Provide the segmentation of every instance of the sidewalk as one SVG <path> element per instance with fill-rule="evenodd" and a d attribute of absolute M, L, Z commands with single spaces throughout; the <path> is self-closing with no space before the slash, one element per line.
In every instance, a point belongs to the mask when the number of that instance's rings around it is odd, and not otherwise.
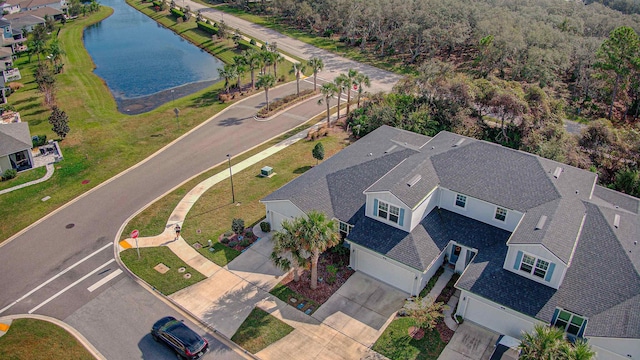
<path fill-rule="evenodd" d="M 295 309 L 269 293 L 272 288 L 280 282 L 284 272 L 274 266 L 269 257 L 272 250 L 270 235 L 261 231 L 259 225 L 254 226 L 253 232 L 260 238 L 251 247 L 224 267 L 220 267 L 201 255 L 181 237 L 176 240 L 174 228 L 176 224 L 182 225 L 188 213 L 197 200 L 210 188 L 219 182 L 228 178 L 229 172 L 225 170 L 203 181 L 186 194 L 170 215 L 163 232 L 157 236 L 138 238 L 138 247 L 167 246 L 183 261 L 206 276 L 205 280 L 168 296 L 169 299 L 218 333 L 231 338 L 252 310 L 257 306 L 295 328 L 295 337 L 288 336 L 286 341 L 279 341 L 259 352 L 260 359 L 281 359 L 284 353 L 296 354 L 295 358 L 304 359 L 330 358 L 341 359 L 382 358 L 367 346 L 310 316 Z M 307 129 L 233 166 L 232 171 L 236 173 L 272 155 L 306 137 Z M 135 240 L 129 238 L 119 242 L 119 251 L 135 246 Z M 313 350 L 300 353 L 299 346 L 304 346 Z"/>
<path fill-rule="evenodd" d="M 50 163 L 46 165 L 46 173 L 43 177 L 26 183 L 9 188 L 8 189 L 0 190 L 0 195 L 13 191 L 26 187 L 39 183 L 43 182 L 51 178 L 54 172 L 54 163 Z"/>

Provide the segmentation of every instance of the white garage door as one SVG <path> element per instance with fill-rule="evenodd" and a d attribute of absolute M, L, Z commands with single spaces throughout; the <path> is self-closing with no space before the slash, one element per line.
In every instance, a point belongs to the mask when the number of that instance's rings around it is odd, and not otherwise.
<path fill-rule="evenodd" d="M 273 211 L 271 211 L 271 224 L 272 230 L 278 231 L 282 230 L 281 224 L 283 220 L 287 220 L 290 221 L 293 219 L 280 213 Z"/>
<path fill-rule="evenodd" d="M 504 334 L 519 339 L 523 330 L 527 331 L 534 326 L 532 323 L 524 319 L 511 314 L 503 310 L 498 307 L 490 305 L 472 297 L 468 297 L 468 302 L 464 318 L 502 334 Z"/>
<path fill-rule="evenodd" d="M 400 267 L 388 261 L 364 251 L 357 249 L 356 254 L 356 270 L 360 271 L 377 279 L 402 290 L 408 293 L 411 293 L 413 289 L 415 275 L 411 272 Z"/>

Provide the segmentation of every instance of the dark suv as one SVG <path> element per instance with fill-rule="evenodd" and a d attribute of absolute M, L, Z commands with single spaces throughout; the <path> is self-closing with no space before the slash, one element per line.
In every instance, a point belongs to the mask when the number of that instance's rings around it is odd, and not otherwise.
<path fill-rule="evenodd" d="M 157 321 L 153 326 L 151 330 L 151 334 L 154 340 L 163 342 L 173 349 L 180 357 L 187 359 L 197 359 L 204 355 L 208 349 L 208 342 L 199 335 L 184 324 L 173 317 L 167 316 Z"/>

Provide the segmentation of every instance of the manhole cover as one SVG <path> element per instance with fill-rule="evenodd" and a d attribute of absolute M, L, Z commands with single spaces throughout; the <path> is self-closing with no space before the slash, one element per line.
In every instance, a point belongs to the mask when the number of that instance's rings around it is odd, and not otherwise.
<path fill-rule="evenodd" d="M 72 223 L 69 223 L 71 224 L 67 224 L 66 227 L 65 225 L 66 229 L 70 229 L 74 227 L 76 225 Z"/>
<path fill-rule="evenodd" d="M 178 270 L 179 273 L 184 273 L 186 270 L 186 268 L 184 267 L 180 267 Z"/>
<path fill-rule="evenodd" d="M 82 182 L 83 186 L 85 184 L 87 184 L 91 181 L 89 180 L 83 180 Z"/>
<path fill-rule="evenodd" d="M 191 278 L 191 274 L 190 273 L 186 273 L 182 276 L 186 279 L 190 279 Z"/>
<path fill-rule="evenodd" d="M 201 233 L 201 229 L 197 229 L 196 233 L 197 231 L 197 234 L 200 234 Z"/>
<path fill-rule="evenodd" d="M 291 299 L 290 297 L 289 301 L 292 303 L 296 303 L 298 300 L 297 299 L 292 297 Z"/>
<path fill-rule="evenodd" d="M 153 268 L 157 271 L 162 274 L 164 274 L 170 270 L 170 268 L 165 265 L 166 264 L 160 263 Z"/>

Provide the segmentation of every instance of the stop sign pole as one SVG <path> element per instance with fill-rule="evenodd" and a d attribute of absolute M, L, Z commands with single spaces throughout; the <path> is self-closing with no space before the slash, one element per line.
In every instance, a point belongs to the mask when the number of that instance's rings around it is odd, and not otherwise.
<path fill-rule="evenodd" d="M 131 236 L 134 240 L 135 238 L 136 247 L 138 258 L 139 260 L 140 258 L 140 253 L 139 249 L 138 242 L 139 231 L 136 229 L 131 232 Z"/>

